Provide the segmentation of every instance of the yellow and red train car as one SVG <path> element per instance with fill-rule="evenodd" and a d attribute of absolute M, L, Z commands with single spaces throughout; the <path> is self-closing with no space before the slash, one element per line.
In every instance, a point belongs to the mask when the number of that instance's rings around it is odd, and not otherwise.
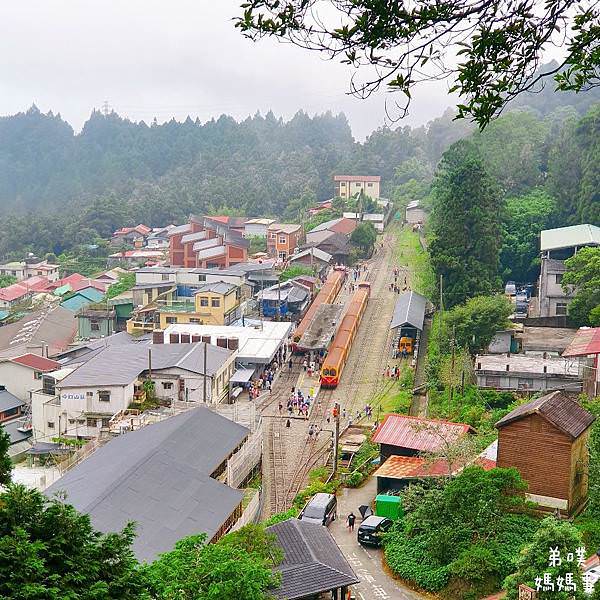
<path fill-rule="evenodd" d="M 321 386 L 325 388 L 335 388 L 339 383 L 345 365 L 369 299 L 370 293 L 370 283 L 363 282 L 358 284 L 358 289 L 354 294 L 343 318 L 321 369 Z"/>
<path fill-rule="evenodd" d="M 329 275 L 326 281 L 320 290 L 298 326 L 294 332 L 292 348 L 294 352 L 298 351 L 297 344 L 308 327 L 311 323 L 319 306 L 323 304 L 333 304 L 345 281 L 346 271 L 344 267 L 334 267 L 334 269 Z"/>

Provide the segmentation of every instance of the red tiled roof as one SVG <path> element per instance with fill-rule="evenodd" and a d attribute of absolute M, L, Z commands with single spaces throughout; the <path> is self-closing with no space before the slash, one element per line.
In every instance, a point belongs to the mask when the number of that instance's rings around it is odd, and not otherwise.
<path fill-rule="evenodd" d="M 12 359 L 11 361 L 39 371 L 44 371 L 46 372 L 55 370 L 60 368 L 61 364 L 56 361 L 37 355 L 30 353 L 28 353 Z"/>
<path fill-rule="evenodd" d="M 116 237 L 126 235 L 134 231 L 142 235 L 146 235 L 150 233 L 152 229 L 144 224 L 139 224 L 134 227 L 123 227 L 115 231 L 112 236 Z"/>
<path fill-rule="evenodd" d="M 445 443 L 456 441 L 460 437 L 473 429 L 466 424 L 394 414 L 387 414 L 372 438 L 375 443 L 407 448 L 420 451 L 433 452 L 440 450 Z"/>
<path fill-rule="evenodd" d="M 16 300 L 25 296 L 32 291 L 25 286 L 19 283 L 16 283 L 1 289 L 0 290 L 0 300 L 2 300 L 10 302 Z"/>
<path fill-rule="evenodd" d="M 447 476 L 450 474 L 447 460 L 442 458 L 431 461 L 426 458 L 418 456 L 398 456 L 392 455 L 377 470 L 374 475 L 377 477 L 386 477 L 396 479 L 423 478 Z M 486 471 L 495 468 L 496 462 L 492 460 L 480 457 L 477 457 L 472 463 L 481 467 Z M 456 474 L 464 468 L 464 464 L 454 466 L 452 474 Z"/>
<path fill-rule="evenodd" d="M 229 216 L 210 216 L 206 218 L 208 218 L 211 220 L 219 222 L 224 224 L 228 224 L 229 220 Z"/>
<path fill-rule="evenodd" d="M 363 182 L 379 182 L 382 178 L 379 176 L 366 176 L 344 175 L 334 175 L 334 181 L 340 181 Z"/>
<path fill-rule="evenodd" d="M 562 354 L 563 357 L 567 357 L 586 356 L 592 354 L 600 354 L 600 327 L 594 328 L 580 328 L 571 342 Z"/>
<path fill-rule="evenodd" d="M 58 287 L 60 287 L 67 284 L 72 285 L 77 283 L 87 278 L 78 273 L 74 273 L 57 281 L 55 285 Z"/>
<path fill-rule="evenodd" d="M 87 278 L 84 278 L 76 283 L 70 284 L 72 292 L 76 292 L 86 288 L 92 287 L 102 292 L 105 292 L 107 288 L 107 284 L 102 282 Z"/>
<path fill-rule="evenodd" d="M 347 235 L 351 233 L 356 229 L 357 225 L 357 221 L 353 219 L 343 218 L 337 222 L 332 225 L 328 228 L 331 231 L 342 234 Z"/>
<path fill-rule="evenodd" d="M 48 281 L 47 277 L 37 275 L 20 282 L 20 284 L 32 291 L 37 292 L 42 292 L 48 290 L 52 287 L 50 282 Z"/>

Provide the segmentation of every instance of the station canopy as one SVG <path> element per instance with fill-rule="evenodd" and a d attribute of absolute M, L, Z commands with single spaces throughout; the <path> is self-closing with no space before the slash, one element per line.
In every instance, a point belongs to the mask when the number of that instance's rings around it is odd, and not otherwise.
<path fill-rule="evenodd" d="M 427 303 L 427 299 L 423 296 L 413 291 L 408 291 L 400 295 L 396 303 L 392 320 L 390 325 L 390 329 L 395 329 L 399 327 L 410 326 L 422 331 Z"/>

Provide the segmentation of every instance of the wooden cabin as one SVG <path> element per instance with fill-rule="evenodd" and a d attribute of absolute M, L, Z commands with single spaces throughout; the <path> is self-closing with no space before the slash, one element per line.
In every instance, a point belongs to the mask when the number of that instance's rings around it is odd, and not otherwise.
<path fill-rule="evenodd" d="M 495 424 L 498 430 L 498 444 L 497 467 L 516 467 L 528 484 L 528 498 L 545 510 L 559 510 L 570 515 L 580 512 L 587 502 L 588 484 L 588 440 L 590 427 L 595 417 L 563 392 L 555 391 L 519 406 Z"/>

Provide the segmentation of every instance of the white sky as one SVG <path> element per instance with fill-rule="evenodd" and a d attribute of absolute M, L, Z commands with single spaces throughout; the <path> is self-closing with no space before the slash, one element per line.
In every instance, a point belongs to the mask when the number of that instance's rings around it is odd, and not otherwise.
<path fill-rule="evenodd" d="M 349 87 L 349 68 L 310 52 L 269 39 L 254 43 L 244 38 L 230 20 L 240 12 L 239 0 L 5 0 L 0 5 L 0 115 L 6 115 L 25 110 L 34 102 L 45 112 L 50 109 L 61 114 L 76 130 L 80 129 L 94 107 L 100 108 L 105 99 L 120 114 L 134 120 L 169 120 L 172 116 L 180 120 L 189 115 L 205 121 L 224 113 L 240 119 L 259 111 L 264 114 L 271 108 L 276 115 L 290 118 L 299 108 L 311 113 L 327 111 L 344 112 L 349 118 L 355 137 L 361 139 L 385 121 L 384 99 L 392 103 L 394 96 L 383 92 L 367 100 L 360 100 L 345 94 Z M 452 102 L 444 82 L 418 88 L 413 97 L 411 113 L 401 124 L 419 125 L 441 114 Z"/>

